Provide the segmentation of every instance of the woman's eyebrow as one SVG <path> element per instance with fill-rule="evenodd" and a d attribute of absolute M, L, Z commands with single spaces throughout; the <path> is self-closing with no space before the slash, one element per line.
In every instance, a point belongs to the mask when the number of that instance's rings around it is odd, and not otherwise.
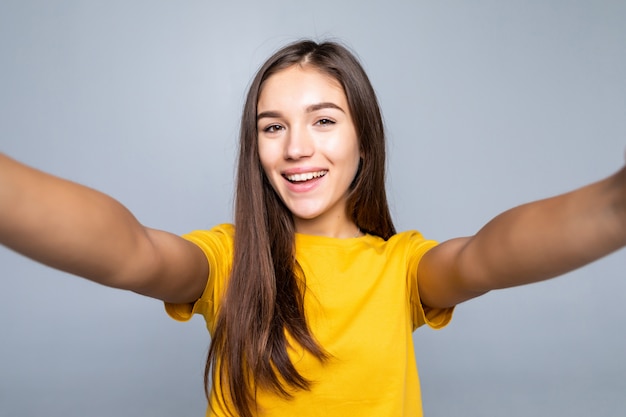
<path fill-rule="evenodd" d="M 339 110 L 344 113 L 346 112 L 339 106 L 334 103 L 330 102 L 323 102 L 321 103 L 313 104 L 309 106 L 307 106 L 306 110 L 308 113 L 313 112 L 318 110 L 330 108 Z"/>
<path fill-rule="evenodd" d="M 266 112 L 262 112 L 257 115 L 257 122 L 259 119 L 266 118 L 277 118 L 281 117 L 281 113 L 280 113 L 276 111 L 264 111 Z"/>
<path fill-rule="evenodd" d="M 307 113 L 311 113 L 320 110 L 329 108 L 338 110 L 344 113 L 346 112 L 339 106 L 334 103 L 330 102 L 322 102 L 320 103 L 312 104 L 306 107 L 305 110 Z M 283 115 L 277 111 L 265 111 L 257 114 L 257 121 L 263 118 L 279 118 Z"/>

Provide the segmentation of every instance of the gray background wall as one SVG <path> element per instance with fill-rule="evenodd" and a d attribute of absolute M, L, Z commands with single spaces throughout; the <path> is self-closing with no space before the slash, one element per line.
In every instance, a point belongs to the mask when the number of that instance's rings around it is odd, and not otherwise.
<path fill-rule="evenodd" d="M 147 225 L 180 233 L 230 220 L 238 116 L 247 84 L 259 64 L 277 47 L 301 37 L 341 39 L 358 52 L 379 94 L 389 132 L 389 193 L 398 229 L 415 228 L 437 240 L 473 233 L 496 213 L 520 203 L 562 192 L 610 174 L 622 164 L 626 140 L 626 3 L 622 1 L 408 1 L 226 2 L 194 1 L 35 1 L 3 0 L 0 5 L 0 150 L 35 167 L 93 186 L 121 200 Z M 160 302 L 104 287 L 46 268 L 0 247 L 0 416 L 200 416 L 205 412 L 201 376 L 209 339 L 200 316 L 183 325 L 166 318 Z M 426 416 L 613 416 L 623 414 L 626 389 L 625 251 L 553 281 L 489 294 L 458 307 L 453 323 L 443 331 L 419 330 L 415 335 Z"/>

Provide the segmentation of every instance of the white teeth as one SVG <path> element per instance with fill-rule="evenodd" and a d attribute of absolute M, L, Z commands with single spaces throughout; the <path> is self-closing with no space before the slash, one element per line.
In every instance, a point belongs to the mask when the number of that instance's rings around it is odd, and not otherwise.
<path fill-rule="evenodd" d="M 298 173 L 299 174 L 286 175 L 285 178 L 292 182 L 301 182 L 324 176 L 327 172 L 328 171 L 316 171 L 318 172 Z"/>

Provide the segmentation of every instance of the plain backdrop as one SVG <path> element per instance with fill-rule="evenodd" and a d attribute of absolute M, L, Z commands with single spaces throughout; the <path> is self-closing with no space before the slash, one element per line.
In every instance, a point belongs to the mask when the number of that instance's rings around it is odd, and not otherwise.
<path fill-rule="evenodd" d="M 247 85 L 261 62 L 285 43 L 302 38 L 341 40 L 359 55 L 379 95 L 388 132 L 388 192 L 398 230 L 416 229 L 437 241 L 473 233 L 497 213 L 521 203 L 564 192 L 611 174 L 621 166 L 626 142 L 626 2 L 619 0 L 485 1 L 253 1 L 147 0 L 67 1 L 3 0 L 0 4 L 0 151 L 31 165 L 101 190 L 124 202 L 144 224 L 179 234 L 231 221 L 234 166 L 240 112 Z M 0 416 L 202 416 L 206 410 L 201 381 L 209 338 L 201 316 L 181 325 L 166 317 L 161 302 L 102 286 L 44 267 L 0 246 Z M 459 306 L 449 327 L 439 332 L 420 328 L 414 335 L 426 416 L 621 416 L 626 402 L 626 309 L 626 252 L 622 250 L 596 263 L 549 282 L 494 292 Z"/>

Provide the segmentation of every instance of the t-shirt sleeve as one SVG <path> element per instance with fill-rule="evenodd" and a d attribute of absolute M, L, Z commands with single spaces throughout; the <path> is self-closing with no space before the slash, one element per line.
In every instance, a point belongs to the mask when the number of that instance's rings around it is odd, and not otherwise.
<path fill-rule="evenodd" d="M 209 274 L 205 288 L 200 298 L 194 303 L 179 304 L 165 303 L 165 309 L 168 315 L 178 321 L 188 321 L 195 314 L 203 314 L 210 332 L 212 330 L 221 298 L 225 290 L 225 286 L 231 269 L 233 252 L 234 227 L 230 224 L 218 225 L 210 230 L 199 230 L 181 236 L 185 239 L 197 245 L 203 252 L 207 258 L 209 269 Z"/>
<path fill-rule="evenodd" d="M 454 309 L 454 307 L 448 308 L 432 308 L 423 304 L 419 292 L 417 277 L 417 272 L 419 264 L 424 254 L 438 244 L 436 241 L 424 239 L 418 232 L 411 233 L 408 251 L 408 273 L 411 308 L 413 326 L 413 330 L 425 324 L 434 329 L 440 329 L 444 327 L 451 321 Z"/>

